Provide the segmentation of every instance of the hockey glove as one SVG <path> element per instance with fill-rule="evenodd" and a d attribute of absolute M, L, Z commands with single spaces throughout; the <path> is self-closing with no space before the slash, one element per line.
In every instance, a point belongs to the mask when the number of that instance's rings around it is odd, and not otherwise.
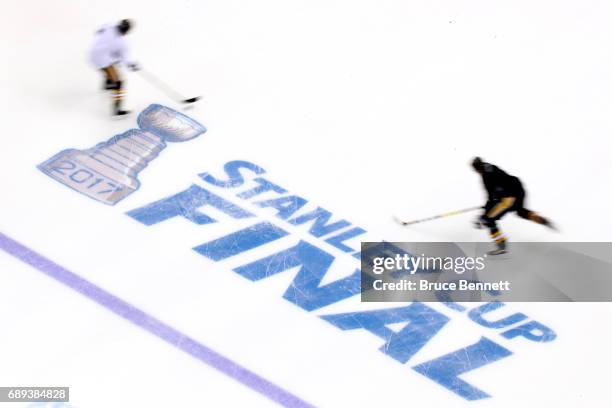
<path fill-rule="evenodd" d="M 474 219 L 473 224 L 476 229 L 481 229 L 485 228 L 486 224 L 485 223 L 485 217 L 486 216 L 482 215 Z"/>

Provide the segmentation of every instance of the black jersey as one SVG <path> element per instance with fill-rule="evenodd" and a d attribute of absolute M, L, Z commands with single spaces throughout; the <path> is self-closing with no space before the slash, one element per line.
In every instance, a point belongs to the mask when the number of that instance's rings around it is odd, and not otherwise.
<path fill-rule="evenodd" d="M 505 197 L 519 197 L 524 195 L 524 191 L 520 180 L 516 177 L 508 174 L 496 166 L 489 163 L 483 163 L 482 167 L 483 171 L 481 173 L 483 180 L 483 182 L 489 196 L 489 200 L 496 200 Z"/>

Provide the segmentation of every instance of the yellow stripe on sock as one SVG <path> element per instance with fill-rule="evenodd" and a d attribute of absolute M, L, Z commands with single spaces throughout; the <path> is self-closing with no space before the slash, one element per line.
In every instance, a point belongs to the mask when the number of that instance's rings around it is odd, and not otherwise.
<path fill-rule="evenodd" d="M 499 238 L 495 240 L 495 243 L 500 244 L 506 241 L 506 238 L 502 236 L 502 237 Z"/>

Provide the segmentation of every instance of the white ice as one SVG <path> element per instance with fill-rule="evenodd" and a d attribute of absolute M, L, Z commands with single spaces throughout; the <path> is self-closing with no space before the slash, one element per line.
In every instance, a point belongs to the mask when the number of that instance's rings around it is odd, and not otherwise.
<path fill-rule="evenodd" d="M 471 229 L 469 214 L 404 228 L 392 222 L 392 215 L 415 219 L 480 204 L 485 200 L 479 178 L 467 164 L 476 154 L 521 178 L 528 189 L 528 206 L 554 220 L 562 230 L 558 234 L 509 214 L 500 225 L 512 241 L 612 241 L 610 206 L 612 110 L 612 3 L 601 0 L 462 0 L 365 0 L 57 1 L 3 0 L 0 12 L 0 109 L 2 120 L 0 231 L 101 286 L 313 404 L 322 407 L 471 407 L 610 407 L 612 402 L 608 389 L 610 365 L 609 304 L 513 304 L 508 307 L 555 328 L 559 339 L 545 345 L 503 338 L 496 332 L 478 328 L 463 315 L 454 315 L 446 333 L 432 340 L 414 362 L 403 366 L 378 351 L 383 341 L 364 331 L 342 332 L 315 316 L 364 308 L 356 298 L 310 314 L 281 298 L 293 273 L 254 283 L 208 261 L 190 249 L 210 236 L 186 220 L 172 220 L 154 227 L 143 227 L 126 216 L 125 212 L 186 189 L 204 170 L 219 173 L 225 161 L 243 159 L 264 166 L 271 180 L 369 231 L 369 237 L 391 241 L 487 241 L 486 232 Z M 0 251 L 0 386 L 70 385 L 73 408 L 110 407 L 274 407 L 269 400 L 122 319 L 7 254 Z M 87 64 L 87 50 L 97 26 L 121 18 L 134 18 L 136 25 L 129 37 L 136 60 L 189 97 L 201 94 L 204 99 L 186 113 L 208 127 L 207 134 L 183 144 L 172 144 L 139 177 L 141 189 L 112 208 L 71 191 L 38 171 L 35 166 L 65 148 L 87 149 L 136 125 L 135 116 L 119 121 L 110 120 L 110 98 L 100 90 L 102 76 Z M 515 355 L 461 377 L 494 396 L 471 404 L 409 368 L 474 341 L 484 334 L 512 350 Z M 136 74 L 125 72 L 128 108 L 138 112 L 153 102 L 180 108 Z"/>

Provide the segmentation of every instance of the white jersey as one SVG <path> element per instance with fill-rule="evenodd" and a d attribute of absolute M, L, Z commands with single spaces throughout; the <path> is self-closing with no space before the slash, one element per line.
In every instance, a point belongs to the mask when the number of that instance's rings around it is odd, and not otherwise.
<path fill-rule="evenodd" d="M 104 68 L 117 63 L 122 63 L 128 65 L 135 63 L 130 57 L 128 46 L 124 36 L 120 34 L 116 24 L 109 24 L 104 26 L 96 32 L 95 39 L 90 52 L 90 61 L 98 68 Z"/>

